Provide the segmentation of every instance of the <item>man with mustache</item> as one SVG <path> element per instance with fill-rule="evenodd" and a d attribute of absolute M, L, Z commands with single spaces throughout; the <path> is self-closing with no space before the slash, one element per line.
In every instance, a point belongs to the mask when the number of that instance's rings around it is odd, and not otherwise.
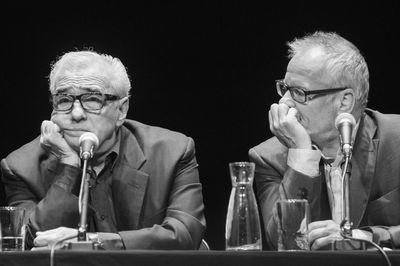
<path fill-rule="evenodd" d="M 88 218 L 88 237 L 98 242 L 104 249 L 198 249 L 201 242 L 205 228 L 204 208 L 193 139 L 182 134 L 165 129 L 146 125 L 126 118 L 129 106 L 130 81 L 126 69 L 118 58 L 92 51 L 77 51 L 64 54 L 53 66 L 49 78 L 49 84 L 53 109 L 50 120 L 42 123 L 40 136 L 7 156 L 1 163 L 2 176 L 8 205 L 25 207 L 28 213 L 26 247 L 37 249 L 46 249 L 65 240 L 75 241 L 79 222 L 78 199 L 82 175 L 81 171 L 82 164 L 79 153 L 79 137 L 86 132 L 92 132 L 98 137 L 99 143 L 90 162 L 90 188 Z"/>
<path fill-rule="evenodd" d="M 341 186 L 342 169 L 341 164 L 343 158 L 338 131 L 335 127 L 335 120 L 339 114 L 348 113 L 352 114 L 356 121 L 353 131 L 353 145 L 350 196 L 350 216 L 353 227 L 352 233 L 353 237 L 370 240 L 390 248 L 400 247 L 400 142 L 400 116 L 385 114 L 366 108 L 369 88 L 369 74 L 367 65 L 359 50 L 350 42 L 333 32 L 316 32 L 288 42 L 290 59 L 284 78 L 276 81 L 277 92 L 281 98 L 279 102 L 271 105 L 269 112 L 269 128 L 275 136 L 249 150 L 250 160 L 256 163 L 255 182 L 263 220 L 267 244 L 270 249 L 277 249 L 277 226 L 274 217 L 274 205 L 280 199 L 290 199 L 307 198 L 311 208 L 311 220 L 308 233 L 311 249 L 323 249 L 330 248 L 332 243 L 343 238 L 340 226 L 343 212 Z"/>

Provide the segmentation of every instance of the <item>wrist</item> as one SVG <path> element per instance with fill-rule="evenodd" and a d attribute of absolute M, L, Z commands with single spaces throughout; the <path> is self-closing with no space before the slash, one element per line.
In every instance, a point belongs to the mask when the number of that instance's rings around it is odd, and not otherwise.
<path fill-rule="evenodd" d="M 312 148 L 312 144 L 310 140 L 304 140 L 306 141 L 301 141 L 297 143 L 296 148 L 299 149 L 306 149 L 311 150 Z"/>
<path fill-rule="evenodd" d="M 81 162 L 79 156 L 76 155 L 76 154 L 73 154 L 69 155 L 63 156 L 60 158 L 60 162 L 64 164 L 70 165 L 78 167 L 80 167 Z"/>
<path fill-rule="evenodd" d="M 87 235 L 87 240 L 100 245 L 102 244 L 102 242 L 100 238 L 98 233 L 96 232 L 89 232 L 85 235 Z"/>

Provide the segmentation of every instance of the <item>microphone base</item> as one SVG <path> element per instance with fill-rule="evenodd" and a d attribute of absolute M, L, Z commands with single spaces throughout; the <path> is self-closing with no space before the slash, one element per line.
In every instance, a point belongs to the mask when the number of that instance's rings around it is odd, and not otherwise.
<path fill-rule="evenodd" d="M 366 242 L 360 240 L 348 239 L 342 239 L 340 240 L 335 240 L 331 245 L 331 250 L 334 251 L 354 250 L 367 250 L 367 247 Z"/>
<path fill-rule="evenodd" d="M 87 250 L 85 251 L 94 250 L 103 250 L 105 249 L 101 247 L 99 243 L 90 241 L 80 241 L 76 242 L 68 242 L 64 243 L 64 245 L 62 249 L 67 250 Z"/>

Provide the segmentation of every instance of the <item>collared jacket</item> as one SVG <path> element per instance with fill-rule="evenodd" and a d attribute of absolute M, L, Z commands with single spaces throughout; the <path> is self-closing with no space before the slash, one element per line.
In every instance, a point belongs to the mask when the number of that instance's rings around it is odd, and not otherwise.
<path fill-rule="evenodd" d="M 351 161 L 352 165 L 350 189 L 350 217 L 354 229 L 359 228 L 372 231 L 374 242 L 394 248 L 400 248 L 400 115 L 384 114 L 371 110 L 367 108 L 361 119 L 354 144 Z M 317 177 L 311 177 L 303 174 L 287 166 L 287 156 L 288 150 L 277 138 L 273 137 L 249 150 L 250 160 L 256 163 L 255 178 L 255 187 L 262 217 L 267 246 L 271 249 L 277 249 L 277 226 L 274 220 L 274 207 L 277 200 L 281 199 L 300 198 L 306 195 L 310 205 L 312 221 L 326 220 L 331 219 L 331 215 L 325 180 L 325 173 L 322 169 Z"/>
<path fill-rule="evenodd" d="M 126 249 L 197 249 L 200 245 L 205 228 L 204 206 L 193 139 L 180 133 L 157 127 L 150 126 L 128 119 L 120 129 L 120 143 L 119 154 L 114 165 L 112 176 L 112 200 L 115 213 L 116 226 Z M 28 226 L 27 241 L 31 243 L 36 232 L 63 226 L 77 228 L 79 223 L 78 200 L 81 170 L 70 166 L 60 164 L 56 158 L 41 148 L 38 138 L 13 152 L 1 161 L 2 180 L 5 187 L 7 205 L 25 207 L 28 211 L 27 222 Z M 89 207 L 88 216 L 93 215 L 93 211 Z"/>

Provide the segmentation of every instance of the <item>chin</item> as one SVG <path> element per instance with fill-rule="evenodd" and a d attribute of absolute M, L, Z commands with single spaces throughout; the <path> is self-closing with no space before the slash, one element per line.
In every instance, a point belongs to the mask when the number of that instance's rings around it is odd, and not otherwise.
<path fill-rule="evenodd" d="M 81 151 L 80 150 L 79 141 L 79 137 L 74 137 L 65 135 L 64 138 L 69 146 L 74 150 L 77 152 Z"/>

